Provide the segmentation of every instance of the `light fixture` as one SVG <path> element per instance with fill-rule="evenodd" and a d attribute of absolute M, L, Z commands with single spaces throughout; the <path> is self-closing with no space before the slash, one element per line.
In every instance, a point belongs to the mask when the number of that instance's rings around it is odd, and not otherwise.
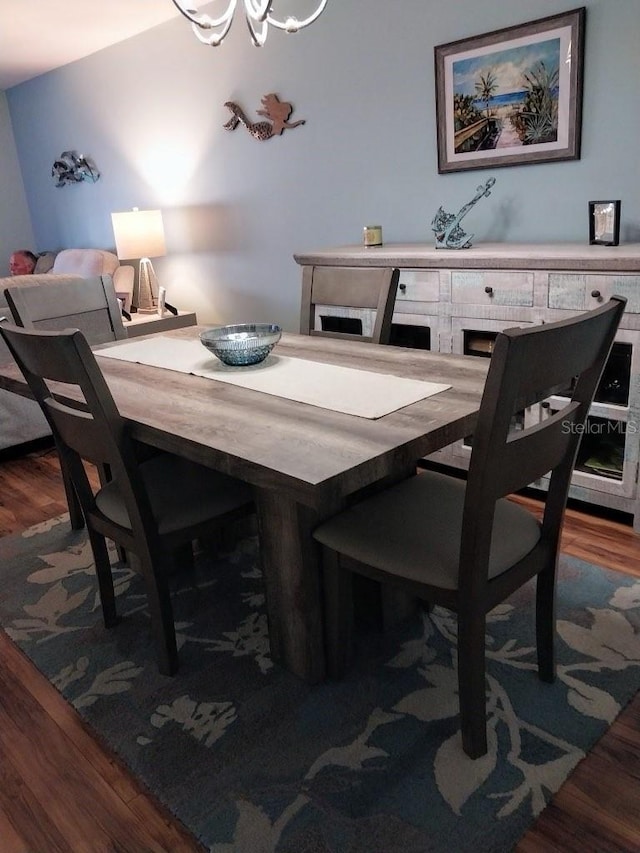
<path fill-rule="evenodd" d="M 271 13 L 275 0 L 242 0 L 247 23 L 253 44 L 258 47 L 264 45 L 267 35 L 268 24 L 292 34 L 312 23 L 320 16 L 328 0 L 320 0 L 315 11 L 301 21 L 291 16 L 279 20 Z M 227 4 L 226 10 L 218 17 L 212 17 L 193 8 L 192 2 L 187 9 L 184 0 L 171 0 L 183 16 L 191 22 L 194 33 L 201 42 L 211 46 L 219 46 L 228 34 L 239 0 L 224 0 Z"/>
<path fill-rule="evenodd" d="M 150 210 L 142 211 L 135 208 L 131 211 L 111 213 L 111 217 L 116 246 L 116 251 L 119 259 L 139 259 L 139 270 L 137 303 L 137 311 L 143 313 L 156 313 L 158 309 L 158 283 L 150 258 L 164 256 L 166 251 L 162 214 L 160 210 Z"/>

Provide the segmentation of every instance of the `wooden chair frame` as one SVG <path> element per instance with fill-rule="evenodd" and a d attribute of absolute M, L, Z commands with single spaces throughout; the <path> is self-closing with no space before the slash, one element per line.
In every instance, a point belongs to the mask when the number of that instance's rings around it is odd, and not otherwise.
<path fill-rule="evenodd" d="M 117 622 L 111 566 L 104 537 L 112 540 L 136 559 L 131 566 L 140 571 L 145 581 L 159 668 L 165 674 L 174 674 L 178 665 L 176 642 L 168 580 L 174 554 L 184 553 L 183 547 L 196 539 L 205 538 L 219 526 L 254 511 L 250 489 L 245 485 L 203 467 L 201 477 L 234 493 L 224 503 L 226 510 L 202 520 L 200 512 L 192 513 L 195 520 L 176 526 L 172 518 L 156 518 L 142 471 L 147 449 L 132 440 L 126 423 L 120 414 L 89 345 L 81 332 L 35 332 L 2 324 L 0 331 L 29 384 L 30 389 L 51 423 L 64 466 L 69 473 L 85 518 L 95 563 L 105 626 L 110 627 Z M 117 486 L 118 504 L 124 506 L 130 526 L 119 523 L 101 509 L 100 488 L 94 493 L 86 473 L 83 460 L 107 468 L 113 478 L 106 487 Z M 76 387 L 83 402 L 72 404 L 62 400 L 49 387 L 49 382 L 61 382 Z M 163 454 L 165 462 L 175 458 L 170 454 Z M 149 462 L 163 461 L 157 454 Z"/>
<path fill-rule="evenodd" d="M 73 276 L 61 276 L 50 281 L 9 287 L 4 290 L 4 295 L 14 320 L 17 326 L 34 330 L 60 330 L 78 327 L 92 344 L 99 344 L 127 338 L 112 281 L 111 276 L 95 276 L 88 278 Z M 73 529 L 81 529 L 84 525 L 84 520 L 71 480 L 71 476 L 62 462 L 62 456 L 58 448 L 64 487 L 70 515 L 70 522 Z M 101 477 L 107 476 L 101 471 Z"/>
<path fill-rule="evenodd" d="M 408 572 L 366 565 L 358 560 L 358 533 L 341 554 L 330 547 L 332 519 L 320 526 L 314 535 L 323 545 L 323 562 L 328 668 L 331 675 L 339 677 L 347 666 L 352 628 L 351 571 L 393 585 L 432 604 L 438 604 L 458 613 L 458 673 L 462 739 L 465 752 L 475 759 L 487 752 L 485 696 L 485 636 L 486 614 L 532 577 L 537 576 L 536 630 L 539 678 L 551 682 L 555 676 L 555 585 L 560 538 L 569 487 L 584 425 L 627 300 L 614 296 L 607 304 L 588 313 L 555 323 L 536 327 L 510 329 L 497 336 L 473 440 L 468 478 L 460 504 L 462 518 L 457 586 L 446 588 L 430 583 L 428 564 Z M 538 543 L 521 559 L 497 577 L 489 578 L 492 537 L 501 533 L 493 528 L 497 502 L 551 472 Z M 512 430 L 512 417 L 523 408 L 571 386 L 567 405 L 535 426 L 519 431 Z M 402 491 L 395 490 L 393 501 L 402 500 Z M 366 500 L 360 504 L 361 515 L 366 513 Z M 349 509 L 341 516 L 348 520 Z"/>
<path fill-rule="evenodd" d="M 385 344 L 389 343 L 391 332 L 391 326 L 400 270 L 389 268 L 375 268 L 308 266 L 303 271 L 300 333 L 308 335 L 313 335 Z M 375 309 L 376 314 L 371 336 L 325 331 L 315 328 L 315 314 L 317 305 L 367 309 Z"/>

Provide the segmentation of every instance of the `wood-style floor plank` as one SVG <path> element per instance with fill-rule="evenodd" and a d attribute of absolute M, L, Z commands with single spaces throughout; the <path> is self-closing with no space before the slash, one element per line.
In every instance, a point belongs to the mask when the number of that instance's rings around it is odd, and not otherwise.
<path fill-rule="evenodd" d="M 565 526 L 561 542 L 561 548 L 563 553 L 594 564 L 599 565 L 640 578 L 640 536 L 633 531 L 631 524 L 603 516 L 597 516 L 575 508 L 570 507 L 566 513 Z M 512 499 L 540 515 L 540 503 L 532 496 L 514 496 Z"/>
<path fill-rule="evenodd" d="M 4 809 L 0 805 L 0 838 L 2 842 L 3 853 L 33 853 L 33 849 L 29 847 L 25 840 L 15 829 Z M 0 768 L 0 785 L 5 789 L 5 773 L 4 768 Z M 8 798 L 6 793 L 4 799 Z"/>
<path fill-rule="evenodd" d="M 0 629 L 0 853 L 130 853 L 203 853 L 204 848 L 127 770 L 118 758 L 100 745 L 82 719 L 9 638 Z M 8 535 L 66 512 L 67 508 L 56 455 L 53 451 L 40 451 L 25 458 L 0 462 L 0 535 Z"/>
<path fill-rule="evenodd" d="M 24 840 L 29 850 L 51 853 L 118 851 L 148 851 L 152 853 L 200 851 L 201 847 L 176 823 L 148 797 L 141 785 L 91 737 L 82 720 L 41 674 L 35 671 L 21 651 L 0 631 L 0 752 L 2 759 L 0 803 L 15 833 Z"/>
<path fill-rule="evenodd" d="M 16 678 L 64 733 L 73 740 L 76 748 L 82 753 L 83 759 L 90 763 L 115 790 L 123 801 L 128 802 L 134 799 L 140 792 L 140 787 L 127 772 L 122 769 L 115 758 L 107 754 L 97 743 L 90 730 L 75 710 L 50 683 L 44 676 L 34 677 L 32 663 L 7 636 L 4 632 L 0 631 L 0 659 Z"/>
<path fill-rule="evenodd" d="M 516 848 L 517 853 L 551 853 L 556 850 L 566 853 L 637 853 L 640 849 L 640 702 L 637 696 L 635 701 L 625 709 L 596 747 L 566 781 L 536 823 Z"/>
<path fill-rule="evenodd" d="M 60 471 L 56 453 L 49 449 L 43 449 L 26 457 L 18 458 L 7 457 L 6 452 L 0 456 L 0 536 L 6 536 L 25 529 L 46 519 L 55 517 L 67 511 L 67 506 L 64 493 L 60 488 Z"/>
<path fill-rule="evenodd" d="M 203 849 L 127 771 L 118 759 L 96 741 L 80 717 L 12 642 L 0 631 L 0 853 L 153 853 L 203 853 Z M 640 693 L 561 788 L 550 804 L 515 849 L 521 853 L 640 853 Z M 0 536 L 14 533 L 67 511 L 55 453 L 42 451 L 18 460 L 0 461 Z M 563 552 L 640 577 L 640 540 L 628 524 L 575 510 L 568 510 L 563 539 Z M 516 498 L 536 511 L 539 504 L 529 496 Z"/>

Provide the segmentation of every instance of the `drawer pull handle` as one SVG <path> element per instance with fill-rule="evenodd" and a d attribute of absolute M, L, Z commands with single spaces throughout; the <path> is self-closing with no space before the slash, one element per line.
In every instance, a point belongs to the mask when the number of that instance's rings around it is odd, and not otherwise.
<path fill-rule="evenodd" d="M 491 296 L 492 294 L 493 296 L 493 287 L 487 285 L 484 289 L 485 293 L 486 293 Z"/>
<path fill-rule="evenodd" d="M 602 299 L 601 292 L 596 289 L 591 291 L 591 297 L 592 297 L 600 301 L 602 301 Z"/>
<path fill-rule="evenodd" d="M 405 292 L 407 287 L 406 284 L 402 283 L 399 284 L 399 289 L 400 291 Z"/>
<path fill-rule="evenodd" d="M 541 408 L 546 410 L 550 409 L 550 402 L 548 401 L 543 401 L 541 404 Z"/>

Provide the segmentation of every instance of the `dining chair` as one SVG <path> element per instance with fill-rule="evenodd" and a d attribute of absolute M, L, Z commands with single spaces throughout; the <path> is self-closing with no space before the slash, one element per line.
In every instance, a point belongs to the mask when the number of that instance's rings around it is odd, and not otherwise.
<path fill-rule="evenodd" d="M 372 268 L 316 266 L 307 266 L 303 269 L 300 332 L 306 335 L 313 335 L 385 344 L 390 342 L 391 326 L 400 270 L 389 268 Z M 316 308 L 320 307 L 320 317 L 323 321 L 322 308 L 339 307 L 346 308 L 375 309 L 375 317 L 372 334 L 366 335 L 316 327 Z M 335 316 L 328 314 L 327 321 L 335 320 Z"/>
<path fill-rule="evenodd" d="M 252 493 L 247 484 L 169 453 L 160 452 L 149 458 L 145 447 L 132 440 L 126 422 L 120 414 L 85 336 L 79 331 L 37 332 L 3 324 L 0 332 L 52 426 L 65 467 L 69 471 L 84 514 L 95 564 L 105 626 L 110 628 L 117 622 L 111 565 L 105 539 L 111 539 L 125 550 L 131 566 L 144 577 L 159 670 L 164 674 L 173 674 L 179 666 L 168 577 L 174 562 L 171 558 L 196 539 L 204 538 L 223 525 L 253 511 Z M 94 488 L 88 479 L 83 461 L 108 467 L 112 479 Z M 56 382 L 67 383 L 65 403 L 49 385 Z"/>
<path fill-rule="evenodd" d="M 57 280 L 5 288 L 5 297 L 15 322 L 19 326 L 32 329 L 55 330 L 78 328 L 85 334 L 90 343 L 94 345 L 127 338 L 111 276 L 96 276 L 88 278 L 73 276 L 61 277 Z"/>
<path fill-rule="evenodd" d="M 474 759 L 487 753 L 485 681 L 485 615 L 533 576 L 537 576 L 536 603 L 537 664 L 540 679 L 549 683 L 555 678 L 555 581 L 561 531 L 571 476 L 588 412 L 625 306 L 625 300 L 614 296 L 606 305 L 570 319 L 535 327 L 510 329 L 497 335 L 473 439 L 467 482 L 438 472 L 421 472 L 348 508 L 317 527 L 313 535 L 322 546 L 328 673 L 340 678 L 349 663 L 352 631 L 352 571 L 391 585 L 431 604 L 439 604 L 457 614 L 457 647 L 460 720 L 464 752 Z M 506 497 L 551 473 L 541 522 L 522 506 Z M 514 429 L 512 417 L 522 409 L 559 392 L 566 403 L 552 413 L 529 428 Z"/>
<path fill-rule="evenodd" d="M 19 326 L 31 329 L 59 330 L 73 328 L 79 328 L 94 345 L 127 338 L 112 281 L 110 276 L 98 276 L 83 278 L 76 276 L 60 276 L 55 280 L 30 284 L 22 282 L 4 289 L 4 295 L 15 323 Z M 70 475 L 61 463 L 61 470 L 72 529 L 81 529 L 84 525 L 82 514 L 72 486 Z M 106 476 L 105 472 L 100 472 L 102 477 Z"/>

